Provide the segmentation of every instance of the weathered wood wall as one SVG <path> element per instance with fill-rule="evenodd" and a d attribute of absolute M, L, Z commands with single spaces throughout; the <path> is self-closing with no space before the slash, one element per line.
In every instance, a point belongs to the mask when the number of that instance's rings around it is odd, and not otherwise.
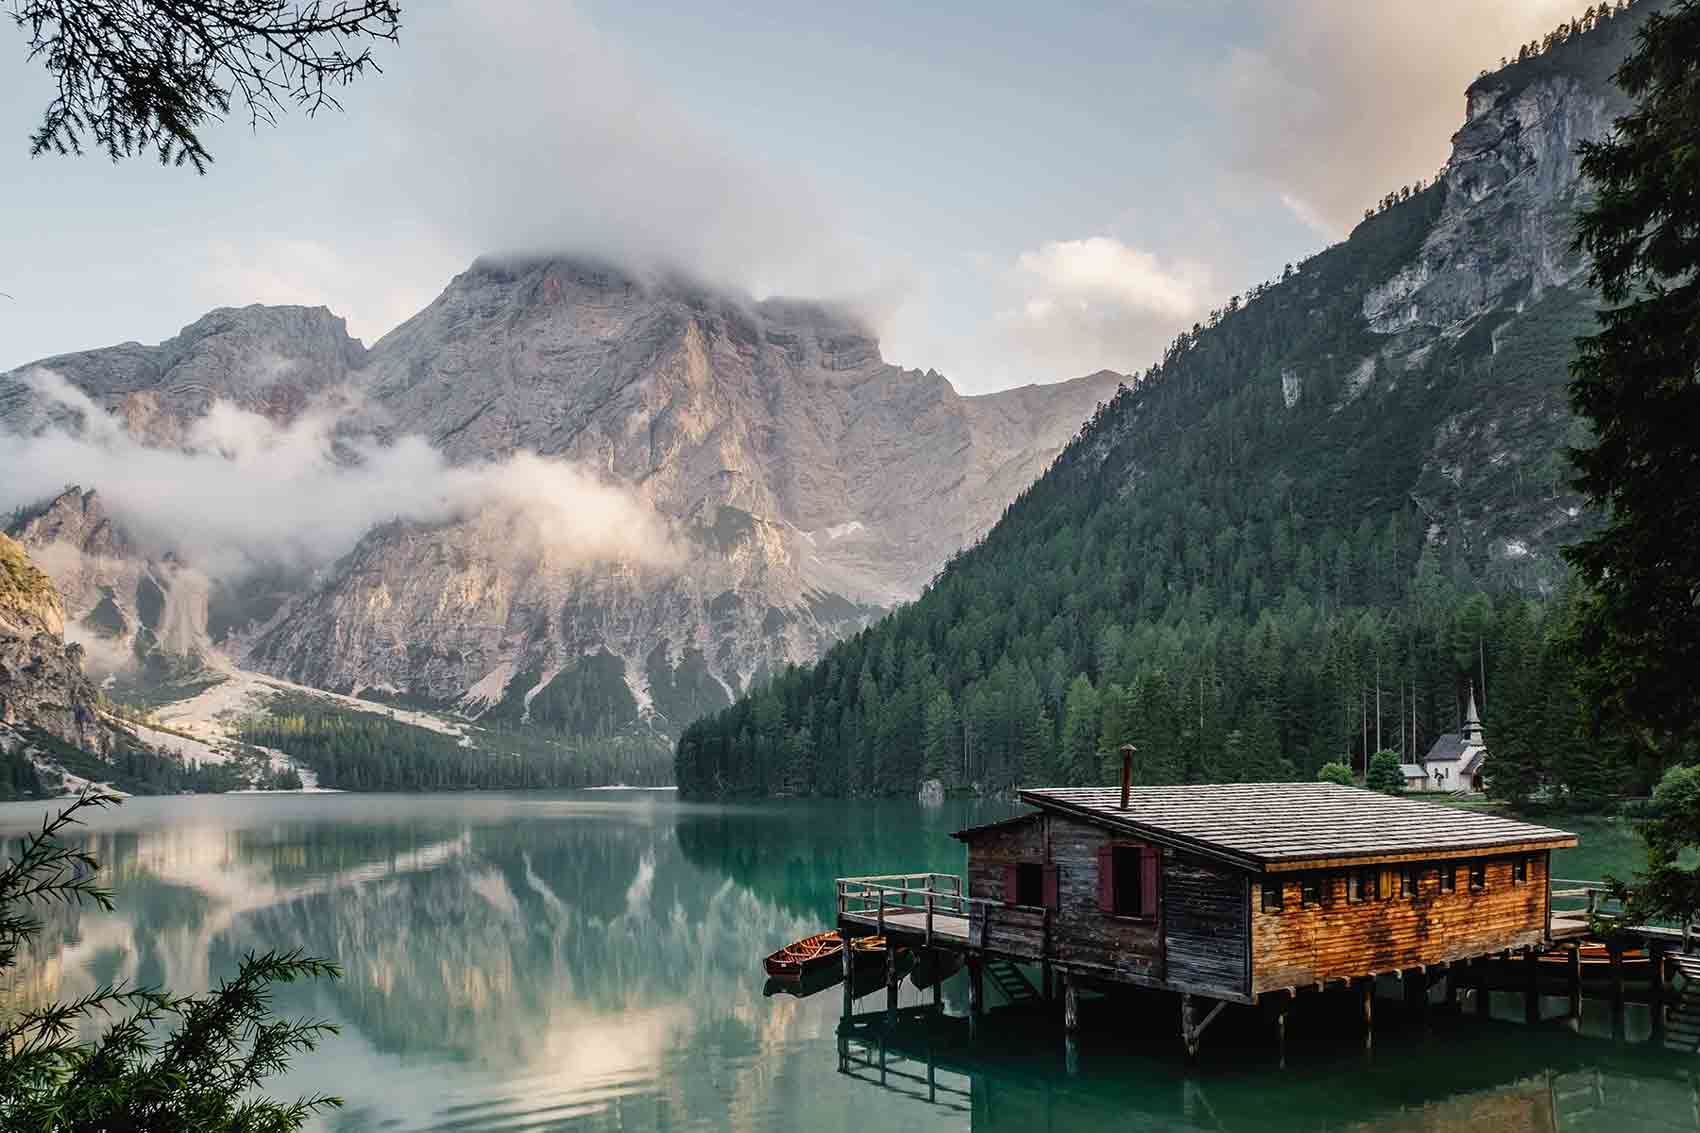
<path fill-rule="evenodd" d="M 967 887 L 970 896 L 997 902 L 1004 901 L 1004 867 L 1009 864 L 1046 862 L 1045 816 L 1036 813 L 1026 821 L 982 832 L 969 843 Z M 1037 961 L 1043 959 L 1047 920 L 1050 914 L 1043 908 L 1009 906 L 975 907 L 969 940 L 976 946 L 1023 959 Z"/>
<path fill-rule="evenodd" d="M 1098 849 L 1106 844 L 1139 845 L 1136 841 L 1116 836 L 1109 830 L 1060 815 L 1048 816 L 1050 857 L 1058 866 L 1059 908 L 1056 912 L 1053 950 L 1056 960 L 1066 966 L 1092 971 L 1108 978 L 1132 976 L 1161 981 L 1163 974 L 1160 924 L 1156 917 L 1137 918 L 1112 916 L 1100 911 L 1098 893 Z"/>
<path fill-rule="evenodd" d="M 1469 887 L 1469 861 L 1458 861 L 1457 890 L 1443 893 L 1434 867 L 1420 869 L 1417 896 L 1398 896 L 1398 867 L 1385 867 L 1381 881 L 1384 897 L 1364 902 L 1347 902 L 1348 872 L 1325 873 L 1324 900 L 1320 906 L 1303 907 L 1300 875 L 1283 878 L 1283 910 L 1264 912 L 1255 878 L 1251 895 L 1253 993 L 1458 960 L 1543 942 L 1547 926 L 1548 854 L 1528 854 L 1527 881 L 1513 884 L 1511 858 L 1487 858 L 1485 888 L 1477 893 Z"/>
<path fill-rule="evenodd" d="M 984 946 L 1023 958 L 1044 959 L 1107 979 L 1134 976 L 1150 982 L 1162 979 L 1162 945 L 1158 918 L 1114 917 L 1099 910 L 1097 848 L 1108 843 L 1138 845 L 1099 827 L 1056 815 L 1036 814 L 1028 821 L 977 833 L 968 843 L 968 891 L 971 896 L 1002 902 L 1005 864 L 1027 862 L 1056 865 L 1058 907 L 1052 911 L 1024 908 L 992 908 L 985 913 Z M 1045 950 L 1047 916 L 1049 923 L 1048 946 Z"/>
<path fill-rule="evenodd" d="M 1166 850 L 1163 860 L 1162 914 L 1166 979 L 1196 988 L 1217 988 L 1249 994 L 1248 874 L 1233 867 L 1197 856 Z"/>

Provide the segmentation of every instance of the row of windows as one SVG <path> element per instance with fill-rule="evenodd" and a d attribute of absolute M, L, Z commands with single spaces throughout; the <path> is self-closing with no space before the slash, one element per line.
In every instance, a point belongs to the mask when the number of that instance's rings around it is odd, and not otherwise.
<path fill-rule="evenodd" d="M 1486 860 L 1476 860 L 1463 865 L 1455 863 L 1401 866 L 1394 871 L 1391 882 L 1387 871 L 1379 867 L 1368 867 L 1348 872 L 1345 877 L 1346 901 L 1354 904 L 1386 899 L 1393 896 L 1414 897 L 1420 893 L 1423 878 L 1430 873 L 1438 875 L 1431 891 L 1445 894 L 1456 893 L 1460 873 L 1467 869 L 1469 889 L 1475 893 L 1486 889 Z M 1317 907 L 1330 903 L 1336 890 L 1335 881 L 1339 873 L 1306 873 L 1300 877 L 1300 901 L 1303 907 Z M 1263 912 L 1280 912 L 1285 906 L 1285 884 L 1281 878 L 1261 882 L 1261 907 Z M 1517 857 L 1510 861 L 1511 882 L 1517 886 L 1528 880 L 1529 858 Z"/>

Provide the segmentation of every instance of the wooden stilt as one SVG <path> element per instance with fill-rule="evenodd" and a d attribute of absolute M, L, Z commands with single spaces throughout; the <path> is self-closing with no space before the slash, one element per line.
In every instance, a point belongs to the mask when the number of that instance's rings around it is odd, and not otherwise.
<path fill-rule="evenodd" d="M 1064 1008 L 1065 1030 L 1070 1033 L 1077 1031 L 1079 1023 L 1078 1016 L 1078 990 L 1076 981 L 1072 974 L 1065 971 L 1062 975 L 1064 990 Z"/>
<path fill-rule="evenodd" d="M 1624 1036 L 1625 1008 L 1622 956 L 1622 944 L 1620 940 L 1614 939 L 1608 942 L 1608 952 L 1610 960 L 1611 982 L 1611 992 L 1613 1036 L 1620 1039 Z"/>
<path fill-rule="evenodd" d="M 1427 1020 L 1429 999 L 1428 992 L 1428 977 L 1425 969 L 1410 969 L 1402 973 L 1404 1000 L 1407 1012 L 1426 1024 Z"/>
<path fill-rule="evenodd" d="M 895 1023 L 898 1001 L 898 992 L 900 979 L 897 966 L 897 949 L 894 942 L 888 938 L 885 951 L 886 998 L 887 1024 Z"/>
<path fill-rule="evenodd" d="M 935 980 L 931 988 L 931 997 L 932 1005 L 935 1011 L 942 1010 L 942 990 L 943 980 Z"/>
<path fill-rule="evenodd" d="M 1525 979 L 1525 1021 L 1532 1024 L 1540 1022 L 1539 971 L 1539 953 L 1531 947 L 1525 953 L 1524 959 Z"/>
<path fill-rule="evenodd" d="M 1582 968 L 1579 943 L 1570 945 L 1567 960 L 1568 1017 L 1573 1028 L 1579 1028 L 1582 1011 Z"/>
<path fill-rule="evenodd" d="M 984 1005 L 982 962 L 978 956 L 971 956 L 966 961 L 969 979 L 969 1014 L 970 1032 L 971 1038 L 977 1030 Z"/>
<path fill-rule="evenodd" d="M 1443 1004 L 1449 1011 L 1458 1009 L 1458 965 L 1449 965 L 1441 976 L 1444 980 Z"/>
<path fill-rule="evenodd" d="M 852 951 L 849 945 L 849 940 L 846 936 L 841 952 L 841 957 L 843 977 L 842 1012 L 843 1017 L 847 1019 L 852 1015 L 854 1002 L 852 958 Z"/>
<path fill-rule="evenodd" d="M 1479 958 L 1472 963 L 1475 979 L 1475 1014 L 1481 1018 L 1491 1017 L 1490 967 L 1487 958 Z"/>
<path fill-rule="evenodd" d="M 1656 1038 L 1663 1038 L 1666 1024 L 1665 1012 L 1666 992 L 1666 950 L 1663 941 L 1654 941 L 1649 943 L 1649 953 L 1651 972 L 1651 1012 L 1653 1033 Z"/>
<path fill-rule="evenodd" d="M 1365 1051 L 1370 1051 L 1373 1045 L 1374 1008 L 1376 984 L 1375 977 L 1360 978 L 1358 982 L 1363 1028 L 1363 1039 Z"/>
<path fill-rule="evenodd" d="M 1048 1002 L 1055 998 L 1055 975 L 1052 965 L 1048 959 L 1041 962 L 1041 994 L 1043 999 Z"/>
<path fill-rule="evenodd" d="M 1195 1019 L 1191 994 L 1183 993 L 1180 998 L 1180 1012 L 1182 1037 L 1189 1061 L 1195 1062 L 1203 1033 L 1226 1006 L 1226 1001 L 1219 1001 L 1201 1018 Z"/>
<path fill-rule="evenodd" d="M 1190 994 L 1183 993 L 1180 998 L 1181 1035 L 1188 1062 L 1195 1061 L 1198 1053 L 1198 1041 L 1193 1029 L 1192 998 Z"/>

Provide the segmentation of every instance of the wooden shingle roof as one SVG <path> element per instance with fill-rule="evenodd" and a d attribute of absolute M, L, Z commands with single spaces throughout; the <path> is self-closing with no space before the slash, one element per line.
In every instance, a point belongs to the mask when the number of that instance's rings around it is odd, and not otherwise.
<path fill-rule="evenodd" d="M 1489 851 L 1543 850 L 1577 845 L 1575 834 L 1483 813 L 1326 783 L 1265 783 L 1133 787 L 1128 809 L 1122 810 L 1118 788 L 1047 788 L 1020 791 L 1020 798 L 1029 804 L 1260 871 L 1274 872 L 1332 867 L 1377 860 L 1400 861 L 1477 856 Z"/>

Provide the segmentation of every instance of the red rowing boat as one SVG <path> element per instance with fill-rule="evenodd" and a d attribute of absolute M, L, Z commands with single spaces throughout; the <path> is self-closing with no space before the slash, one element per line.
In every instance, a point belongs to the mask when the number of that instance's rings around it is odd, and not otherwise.
<path fill-rule="evenodd" d="M 835 929 L 810 936 L 781 948 L 766 958 L 763 965 L 770 976 L 785 978 L 794 978 L 839 962 L 844 944 L 842 936 Z"/>

